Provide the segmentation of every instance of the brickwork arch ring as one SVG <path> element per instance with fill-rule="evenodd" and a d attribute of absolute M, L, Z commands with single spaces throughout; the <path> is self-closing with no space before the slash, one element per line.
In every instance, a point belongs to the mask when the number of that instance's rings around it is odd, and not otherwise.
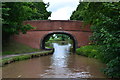
<path fill-rule="evenodd" d="M 77 41 L 75 37 L 71 34 L 67 32 L 61 31 L 59 32 L 51 32 L 43 36 L 43 39 L 42 37 L 40 44 L 41 42 L 40 47 L 42 49 L 47 50 L 45 47 L 45 41 L 47 38 L 48 37 L 54 34 L 64 34 L 69 36 L 73 41 L 73 46 L 72 44 L 73 48 L 73 51 L 75 54 L 77 46 Z"/>

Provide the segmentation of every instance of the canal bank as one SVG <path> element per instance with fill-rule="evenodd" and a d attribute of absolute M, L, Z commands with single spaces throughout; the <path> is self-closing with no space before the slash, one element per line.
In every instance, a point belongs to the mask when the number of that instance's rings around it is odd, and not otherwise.
<path fill-rule="evenodd" d="M 0 61 L 0 66 L 6 66 L 4 65 L 8 64 L 18 61 L 30 59 L 42 56 L 44 56 L 48 55 L 53 54 L 53 51 L 55 50 L 45 50 L 47 51 L 42 51 L 29 53 L 26 53 L 22 54 L 24 53 L 20 54 L 8 55 L 2 56 L 2 59 Z"/>
<path fill-rule="evenodd" d="M 53 54 L 54 55 L 50 55 L 36 58 L 20 61 L 13 63 L 3 67 L 2 69 L 3 73 L 3 78 L 106 78 L 106 77 L 101 71 L 105 66 L 104 64 L 95 59 L 89 58 L 82 56 L 74 54 L 70 54 L 66 49 L 68 49 L 68 46 L 64 45 L 60 45 L 54 44 L 55 50 Z"/>

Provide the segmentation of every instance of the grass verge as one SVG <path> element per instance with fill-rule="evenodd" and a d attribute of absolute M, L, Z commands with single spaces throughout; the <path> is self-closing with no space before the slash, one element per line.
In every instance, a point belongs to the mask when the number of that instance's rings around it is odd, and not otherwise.
<path fill-rule="evenodd" d="M 2 64 L 0 66 L 5 66 L 3 65 L 9 64 L 14 62 L 23 60 L 30 59 L 37 57 L 48 55 L 53 53 L 53 51 L 51 50 L 49 51 L 40 52 L 38 53 L 28 54 L 17 56 L 12 57 L 8 58 L 4 58 L 0 60 L 0 64 Z"/>
<path fill-rule="evenodd" d="M 7 55 L 16 54 L 27 53 L 31 52 L 42 51 L 39 49 L 32 48 L 28 46 L 21 43 L 19 43 L 15 41 L 13 41 L 11 40 L 10 42 L 5 44 L 4 46 L 3 44 L 2 51 L 2 55 Z"/>
<path fill-rule="evenodd" d="M 76 49 L 76 53 L 79 55 L 81 55 L 92 58 L 97 58 L 97 60 L 100 56 L 99 46 L 93 45 L 86 45 L 88 46 L 83 46 L 81 47 Z"/>

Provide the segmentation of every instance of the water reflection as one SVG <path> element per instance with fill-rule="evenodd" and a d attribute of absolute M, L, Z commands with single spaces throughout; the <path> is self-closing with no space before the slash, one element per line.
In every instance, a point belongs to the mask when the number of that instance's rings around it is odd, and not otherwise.
<path fill-rule="evenodd" d="M 68 52 L 70 52 L 66 49 L 71 48 L 66 45 L 58 45 L 57 43 L 53 43 L 54 46 L 53 46 L 55 50 L 53 56 L 51 58 L 53 68 L 54 67 L 66 67 L 67 66 L 67 62 L 68 60 L 67 59 L 69 58 L 66 58 L 70 55 L 69 54 Z"/>
<path fill-rule="evenodd" d="M 102 68 L 106 66 L 95 59 L 85 57 L 73 54 L 70 54 L 69 51 L 71 44 L 65 45 L 60 45 L 56 43 L 53 43 L 53 45 L 55 49 L 55 51 L 53 55 L 40 57 L 41 58 L 36 58 L 29 60 L 22 61 L 13 63 L 8 65 L 4 67 L 3 68 L 3 77 L 6 78 L 15 78 L 19 77 L 24 78 L 105 78 L 105 77 L 100 70 Z"/>
<path fill-rule="evenodd" d="M 42 77 L 47 78 L 74 78 L 78 77 L 82 78 L 86 78 L 93 77 L 88 73 L 90 72 L 82 72 L 73 68 L 68 67 L 69 63 L 68 60 L 70 55 L 69 52 L 71 44 L 65 45 L 60 45 L 56 43 L 53 43 L 53 48 L 54 46 L 55 51 L 52 57 L 51 58 L 51 63 L 52 63 L 50 67 L 48 68 L 50 69 L 45 71 L 47 72 L 43 74 Z M 71 70 L 72 69 L 74 70 Z"/>
<path fill-rule="evenodd" d="M 49 66 L 49 70 L 46 70 L 46 73 L 43 74 L 42 77 L 47 78 L 61 78 L 66 77 L 66 72 L 70 72 L 70 71 L 67 67 L 68 61 L 67 63 L 68 59 L 69 53 L 70 44 L 66 45 L 60 45 L 56 43 L 53 43 L 53 46 L 55 50 L 54 49 L 54 53 L 52 57 L 51 58 L 51 65 Z"/>

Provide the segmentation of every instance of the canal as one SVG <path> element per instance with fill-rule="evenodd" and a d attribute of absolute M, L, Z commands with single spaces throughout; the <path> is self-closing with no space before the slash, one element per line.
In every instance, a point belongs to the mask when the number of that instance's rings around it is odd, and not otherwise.
<path fill-rule="evenodd" d="M 45 56 L 37 58 L 21 61 L 9 64 L 2 68 L 2 77 L 5 78 L 105 78 L 105 75 L 101 72 L 105 65 L 97 60 L 92 58 L 89 58 L 82 56 L 74 54 L 70 54 L 69 52 L 70 44 L 66 45 L 60 45 L 56 43 L 53 44 L 55 50 L 53 55 Z"/>

